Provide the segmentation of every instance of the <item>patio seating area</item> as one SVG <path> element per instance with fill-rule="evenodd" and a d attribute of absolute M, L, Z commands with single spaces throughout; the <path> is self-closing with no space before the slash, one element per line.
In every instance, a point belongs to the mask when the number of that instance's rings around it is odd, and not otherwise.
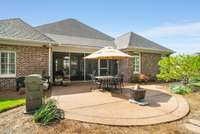
<path fill-rule="evenodd" d="M 96 85 L 97 88 L 107 89 L 107 90 L 115 88 L 116 89 L 122 89 L 122 88 L 124 85 L 123 75 L 107 76 L 97 76 L 91 75 L 92 84 L 95 85 Z"/>
<path fill-rule="evenodd" d="M 168 122 L 180 119 L 186 115 L 189 111 L 189 106 L 186 100 L 181 96 L 177 95 L 173 95 L 169 93 L 165 90 L 163 90 L 161 86 L 153 85 L 142 85 L 141 87 L 146 90 L 146 95 L 145 100 L 147 100 L 149 104 L 146 106 L 142 106 L 132 103 L 128 102 L 128 97 L 130 92 L 127 89 L 133 88 L 136 85 L 132 84 L 125 84 L 121 95 L 117 90 L 110 92 L 101 89 L 91 90 L 91 83 L 75 83 L 77 84 L 72 84 L 66 87 L 57 86 L 52 88 L 52 98 L 56 99 L 60 108 L 62 108 L 65 112 L 65 118 L 75 120 L 92 123 L 111 125 L 123 126 L 144 125 L 149 125 L 161 123 Z"/>

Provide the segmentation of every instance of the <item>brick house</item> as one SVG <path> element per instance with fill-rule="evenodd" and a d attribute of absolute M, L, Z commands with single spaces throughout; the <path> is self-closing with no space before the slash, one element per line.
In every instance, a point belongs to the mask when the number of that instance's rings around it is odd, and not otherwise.
<path fill-rule="evenodd" d="M 40 74 L 44 71 L 50 76 L 52 81 L 54 80 L 54 76 L 56 72 L 62 69 L 68 74 L 71 81 L 82 80 L 89 80 L 89 74 L 96 72 L 96 75 L 111 75 L 119 73 L 124 73 L 126 81 L 130 81 L 134 74 L 142 73 L 150 75 L 151 77 L 155 77 L 156 73 L 158 72 L 158 68 L 157 64 L 161 57 L 162 56 L 167 56 L 173 53 L 173 51 L 162 46 L 136 34 L 132 32 L 123 35 L 114 39 L 114 38 L 82 23 L 73 19 L 68 19 L 35 27 L 34 28 L 19 18 L 14 19 L 0 20 L 0 89 L 11 89 L 15 88 L 15 80 L 17 77 L 24 76 L 31 74 Z M 120 61 L 112 60 L 89 60 L 84 60 L 83 57 L 106 46 L 111 46 L 121 50 L 133 56 L 134 58 Z"/>

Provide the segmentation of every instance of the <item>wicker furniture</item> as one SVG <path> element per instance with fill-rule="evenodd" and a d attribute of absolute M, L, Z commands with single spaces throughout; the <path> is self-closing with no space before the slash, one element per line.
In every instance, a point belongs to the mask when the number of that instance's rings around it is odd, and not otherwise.
<path fill-rule="evenodd" d="M 94 74 L 90 74 L 89 76 L 90 76 L 92 84 L 93 84 L 97 87 L 95 88 L 100 88 L 101 87 L 101 83 L 97 80 L 95 78 Z M 90 88 L 93 89 L 93 87 Z"/>

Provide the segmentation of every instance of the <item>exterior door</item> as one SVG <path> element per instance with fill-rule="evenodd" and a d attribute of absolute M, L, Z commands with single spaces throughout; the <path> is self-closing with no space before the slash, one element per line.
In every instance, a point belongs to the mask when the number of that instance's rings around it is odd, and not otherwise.
<path fill-rule="evenodd" d="M 75 80 L 84 80 L 84 58 L 83 60 L 84 54 L 82 53 L 71 53 L 70 56 L 70 63 L 71 61 L 70 72 L 71 79 L 72 81 Z"/>

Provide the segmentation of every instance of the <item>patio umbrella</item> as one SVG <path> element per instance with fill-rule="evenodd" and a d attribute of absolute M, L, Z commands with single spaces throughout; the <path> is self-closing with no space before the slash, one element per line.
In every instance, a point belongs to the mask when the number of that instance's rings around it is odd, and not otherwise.
<path fill-rule="evenodd" d="M 119 50 L 115 49 L 112 47 L 105 47 L 101 49 L 83 58 L 86 59 L 106 59 L 104 60 L 109 59 L 107 60 L 112 59 L 114 59 L 112 60 L 117 59 L 115 60 L 124 59 L 130 58 L 133 57 Z"/>

